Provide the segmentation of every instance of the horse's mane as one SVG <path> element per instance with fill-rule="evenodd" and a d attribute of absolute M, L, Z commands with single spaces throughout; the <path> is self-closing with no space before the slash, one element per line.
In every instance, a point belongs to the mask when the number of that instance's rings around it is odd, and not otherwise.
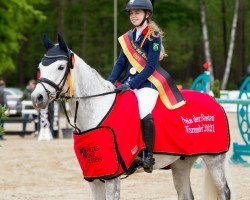
<path fill-rule="evenodd" d="M 86 84 L 83 85 L 84 89 L 84 91 L 89 90 L 95 91 L 98 92 L 102 91 L 102 92 L 115 90 L 114 89 L 114 85 L 110 82 L 106 80 L 93 68 L 89 65 L 81 58 L 77 55 L 75 53 L 75 67 L 79 68 L 79 70 L 83 69 L 83 73 L 80 73 L 79 76 L 85 76 L 80 78 L 81 80 L 79 81 L 84 81 Z"/>

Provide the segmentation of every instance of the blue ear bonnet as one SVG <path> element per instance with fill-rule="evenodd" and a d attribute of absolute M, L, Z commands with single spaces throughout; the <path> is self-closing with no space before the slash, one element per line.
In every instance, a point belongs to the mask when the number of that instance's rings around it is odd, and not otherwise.
<path fill-rule="evenodd" d="M 47 66 L 58 60 L 68 60 L 68 55 L 65 51 L 61 49 L 59 45 L 55 45 L 49 49 L 48 50 L 44 57 L 42 58 L 41 62 L 43 66 Z"/>

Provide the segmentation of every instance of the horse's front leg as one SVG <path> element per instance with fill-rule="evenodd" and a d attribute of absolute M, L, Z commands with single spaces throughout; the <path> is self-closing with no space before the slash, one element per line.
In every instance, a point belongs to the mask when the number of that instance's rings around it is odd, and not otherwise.
<path fill-rule="evenodd" d="M 106 200 L 119 200 L 120 198 L 120 177 L 115 178 L 110 180 L 105 181 L 106 193 Z"/>
<path fill-rule="evenodd" d="M 94 200 L 105 200 L 106 198 L 105 183 L 99 180 L 96 180 L 92 182 L 89 182 L 90 187 L 92 192 L 92 194 L 94 198 Z"/>

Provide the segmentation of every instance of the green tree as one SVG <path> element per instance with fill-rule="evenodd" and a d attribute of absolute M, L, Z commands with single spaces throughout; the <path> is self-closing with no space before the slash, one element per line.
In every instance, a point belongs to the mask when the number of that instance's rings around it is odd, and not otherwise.
<path fill-rule="evenodd" d="M 20 47 L 20 40 L 25 40 L 25 38 L 21 31 L 31 28 L 30 26 L 33 19 L 45 19 L 45 18 L 40 11 L 34 9 L 33 5 L 38 3 L 41 1 L 31 0 L 10 0 L 12 1 L 5 0 L 1 0 L 0 5 L 0 41 L 1 39 L 0 48 L 0 74 L 2 74 L 6 71 L 13 70 L 15 69 L 15 63 L 13 59 L 16 56 L 12 56 L 19 51 Z"/>
<path fill-rule="evenodd" d="M 109 74 L 113 66 L 113 10 L 114 8 L 113 1 L 107 0 L 90 1 L 86 0 L 81 0 L 61 1 L 55 0 L 51 1 L 45 0 L 1 0 L 0 5 L 0 74 L 3 74 L 6 69 L 9 73 L 4 77 L 8 79 L 8 85 L 23 85 L 31 78 L 36 76 L 37 68 L 42 56 L 45 52 L 41 40 L 43 33 L 46 33 L 50 39 L 56 43 L 56 35 L 58 31 L 62 33 L 69 47 L 85 61 L 94 68 L 106 78 Z M 165 33 L 164 44 L 169 55 L 161 62 L 161 66 L 167 70 L 173 77 L 177 83 L 185 84 L 190 78 L 194 78 L 203 71 L 202 65 L 205 61 L 203 47 L 199 7 L 199 1 L 195 0 L 154 0 L 154 10 L 153 19 L 158 23 Z M 212 61 L 214 69 L 215 78 L 221 80 L 224 72 L 225 52 L 225 48 L 229 46 L 230 31 L 232 24 L 234 9 L 234 1 L 205 0 L 207 8 L 207 22 L 210 44 Z M 246 66 L 241 70 L 238 69 L 239 60 L 247 65 L 250 63 L 250 39 L 247 34 L 250 30 L 250 4 L 248 0 L 240 0 L 242 3 L 242 29 L 240 34 L 244 45 L 235 45 L 236 50 L 232 59 L 232 67 L 229 79 L 228 89 L 232 85 L 236 86 L 240 79 L 246 76 Z M 128 13 L 123 10 L 129 0 L 118 0 L 118 36 L 122 35 L 132 27 L 129 21 Z M 118 54 L 120 50 L 120 46 L 118 43 Z M 236 54 L 241 51 L 241 56 Z M 61 3 L 58 7 L 56 2 Z"/>
<path fill-rule="evenodd" d="M 158 23 L 165 33 L 165 37 L 164 44 L 166 48 L 168 56 L 164 60 L 161 64 L 173 77 L 176 81 L 182 83 L 186 81 L 191 77 L 194 77 L 202 71 L 199 67 L 203 61 L 202 60 L 203 55 L 199 53 L 202 51 L 202 38 L 200 26 L 199 5 L 196 1 L 192 1 L 177 0 L 179 1 L 170 0 L 166 1 L 162 0 L 156 0 L 154 4 L 155 5 L 153 19 Z"/>

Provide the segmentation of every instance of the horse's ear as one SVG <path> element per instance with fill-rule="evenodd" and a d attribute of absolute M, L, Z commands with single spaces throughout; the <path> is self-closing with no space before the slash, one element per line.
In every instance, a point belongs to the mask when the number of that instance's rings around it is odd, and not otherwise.
<path fill-rule="evenodd" d="M 48 38 L 44 33 L 43 36 L 42 41 L 44 46 L 47 50 L 53 47 L 54 45 Z"/>
<path fill-rule="evenodd" d="M 65 42 L 64 41 L 63 37 L 58 33 L 57 35 L 59 46 L 62 50 L 68 53 L 69 51 L 67 46 Z"/>

